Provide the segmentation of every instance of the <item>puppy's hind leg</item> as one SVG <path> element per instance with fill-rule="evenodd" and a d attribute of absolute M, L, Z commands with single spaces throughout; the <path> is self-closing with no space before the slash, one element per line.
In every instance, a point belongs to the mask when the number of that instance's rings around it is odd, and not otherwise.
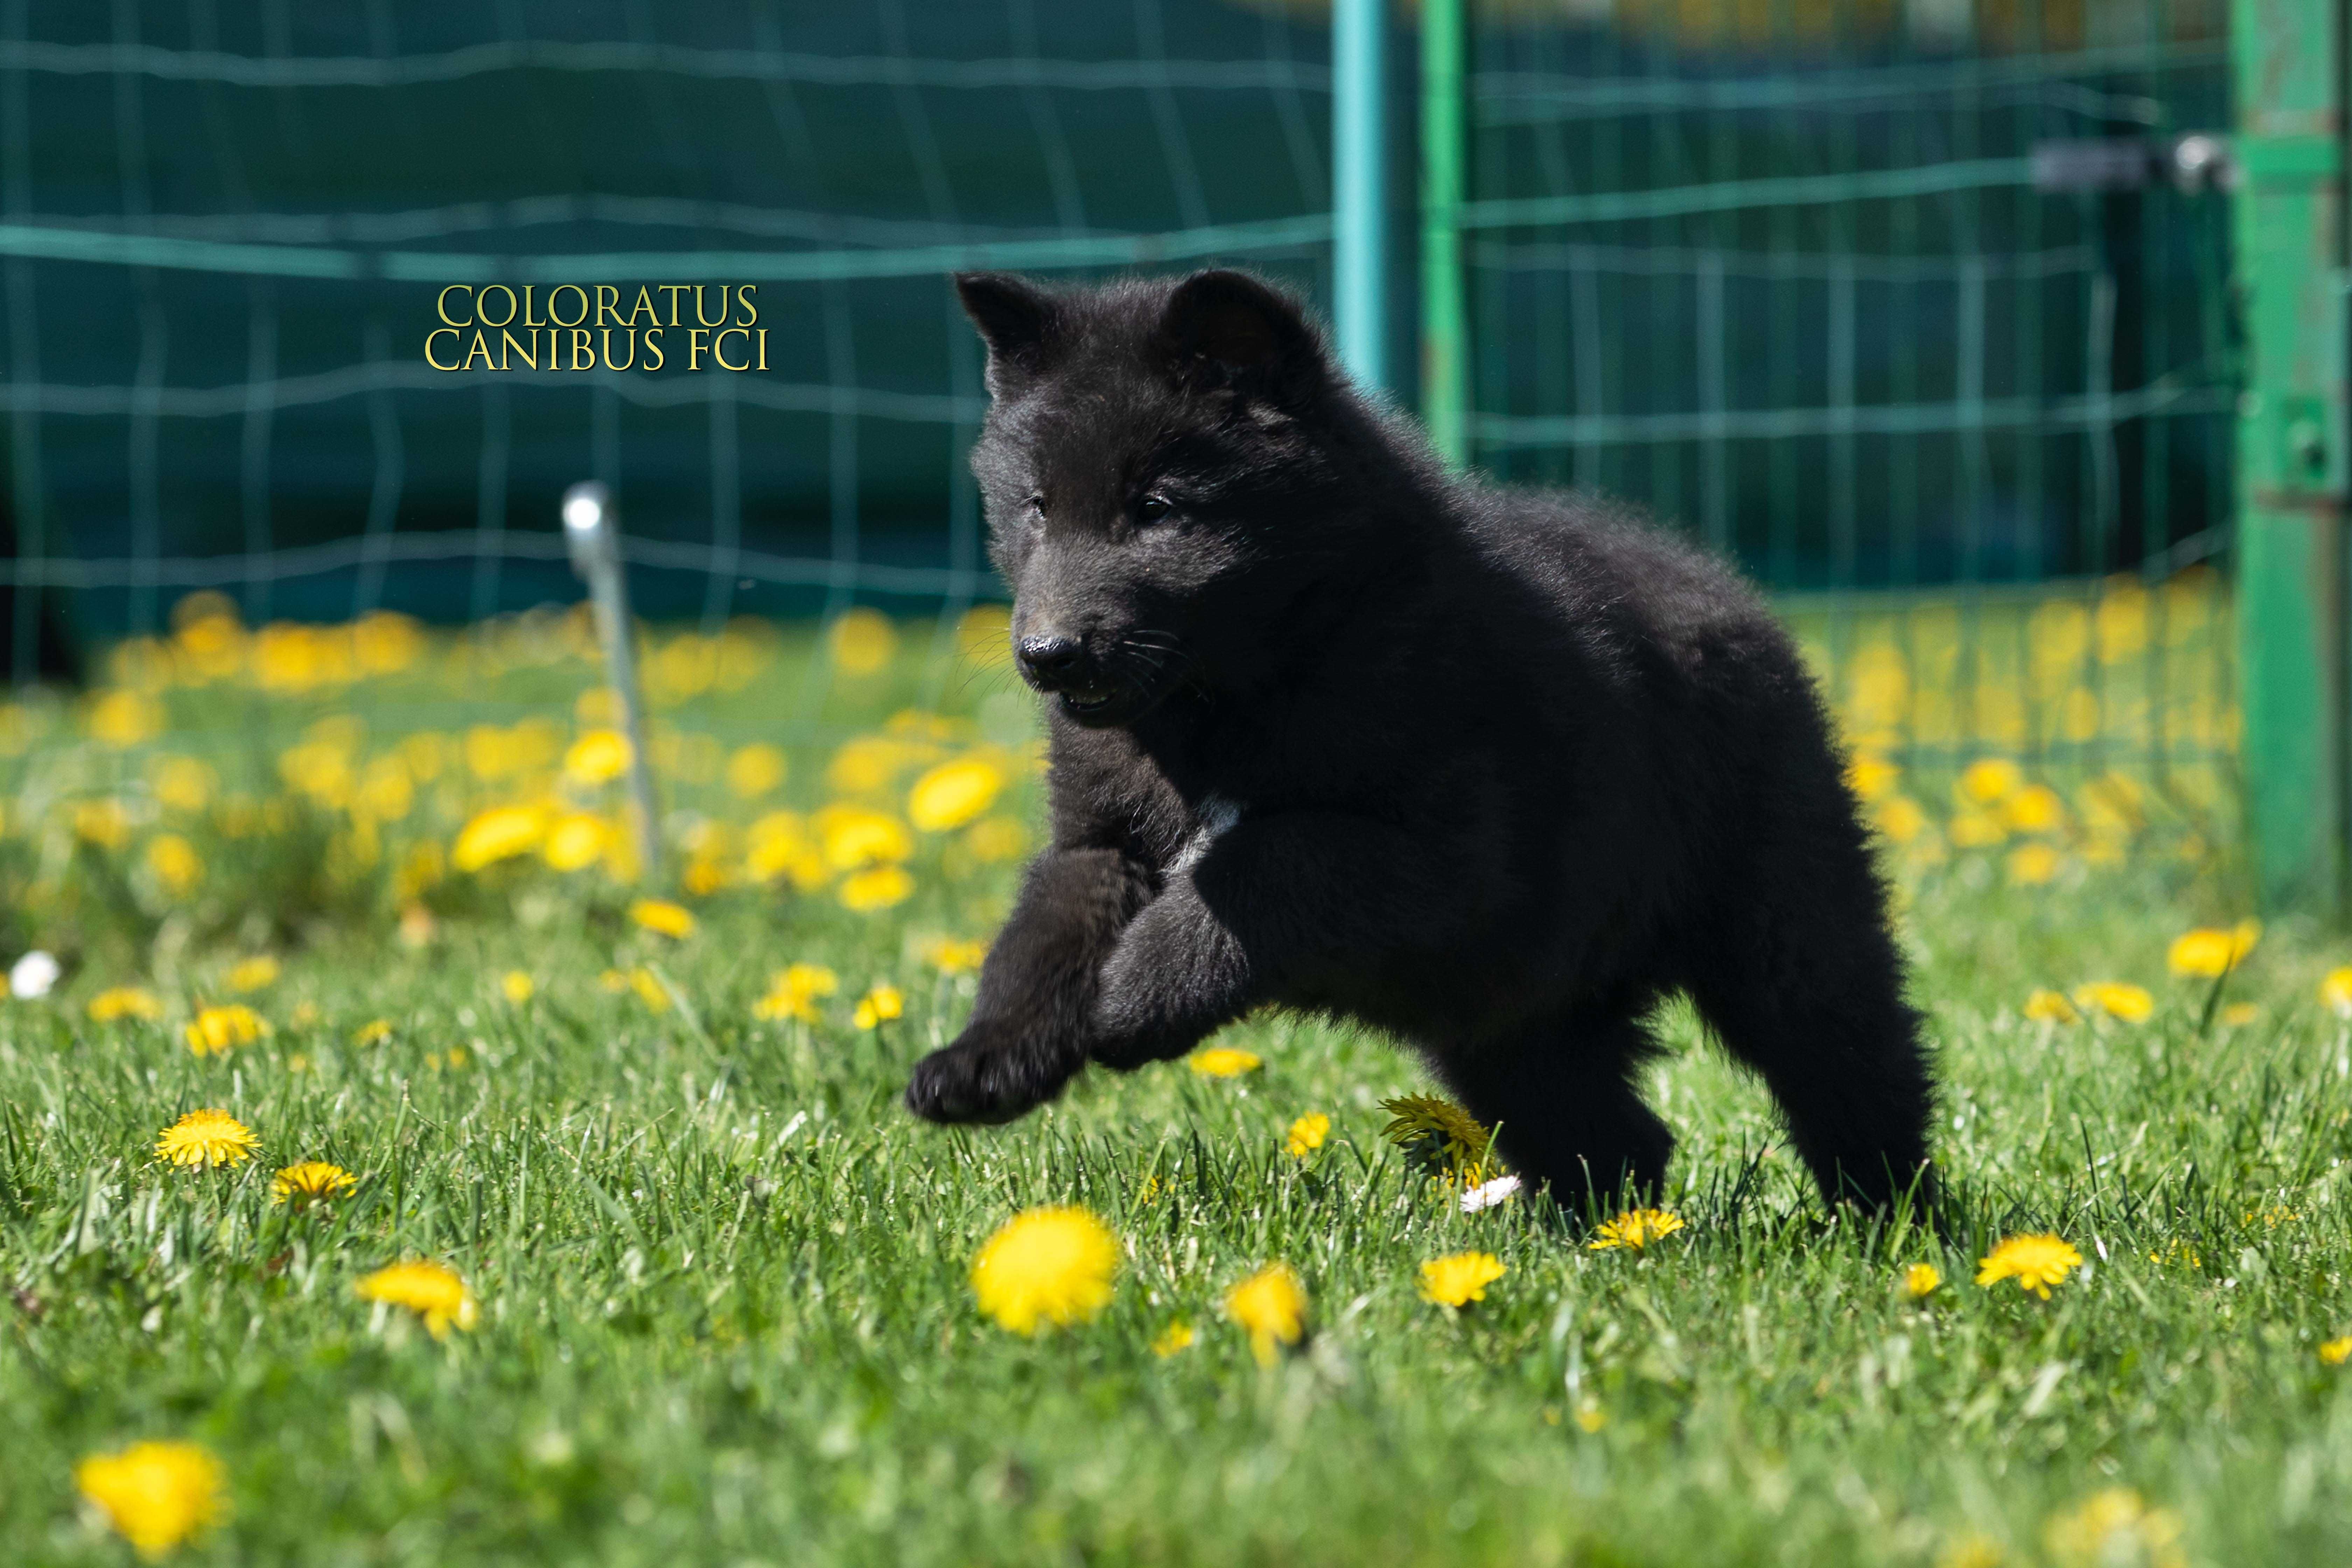
<path fill-rule="evenodd" d="M 1433 1064 L 1473 1116 L 1498 1131 L 1498 1152 L 1531 1191 L 1546 1188 L 1573 1219 L 1612 1214 L 1619 1206 L 1654 1202 L 1663 1187 L 1674 1135 L 1634 1090 L 1633 1077 L 1658 1047 L 1633 1014 L 1614 1010 L 1524 1029 L 1513 1036 L 1449 1054 Z"/>
<path fill-rule="evenodd" d="M 1735 930 L 1718 933 L 1689 985 L 1696 1004 L 1732 1055 L 1759 1073 L 1782 1110 L 1792 1140 L 1827 1200 L 1851 1200 L 1874 1212 L 1885 1212 L 1906 1197 L 1922 1218 L 1934 1215 L 1936 1194 L 1928 1148 L 1934 1090 L 1917 1013 L 1903 1000 L 1901 960 L 1883 922 L 1876 888 L 1864 880 L 1827 878 L 1780 900 L 1760 899 L 1747 904 Z"/>

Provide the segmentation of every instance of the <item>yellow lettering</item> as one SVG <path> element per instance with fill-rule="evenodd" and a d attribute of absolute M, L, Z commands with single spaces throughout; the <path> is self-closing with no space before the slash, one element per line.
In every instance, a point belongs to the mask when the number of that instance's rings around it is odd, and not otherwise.
<path fill-rule="evenodd" d="M 425 344 L 425 357 L 433 368 L 442 371 L 455 371 L 462 367 L 443 364 L 434 357 L 434 340 L 442 335 L 459 336 L 459 330 L 454 327 L 446 327 L 428 332 Z"/>
<path fill-rule="evenodd" d="M 619 291 L 616 286 L 598 285 L 595 289 L 595 326 L 604 328 L 610 320 L 617 320 Z"/>
<path fill-rule="evenodd" d="M 656 325 L 647 330 L 645 338 L 645 347 L 650 358 L 646 368 L 649 371 L 662 370 L 665 358 L 659 340 L 663 329 Z"/>
<path fill-rule="evenodd" d="M 486 369 L 500 368 L 494 363 L 483 331 L 478 328 L 474 331 L 462 367 L 470 371 L 478 356 Z"/>
<path fill-rule="evenodd" d="M 748 351 L 751 333 L 745 329 L 738 327 L 726 329 L 719 333 L 712 345 L 713 357 L 722 367 L 731 371 L 746 371 L 751 367 Z M 747 359 L 742 364 L 736 364 L 726 360 L 723 352 L 723 343 L 726 336 L 740 335 L 747 338 Z"/>
<path fill-rule="evenodd" d="M 484 286 L 477 294 L 475 300 L 475 312 L 478 325 L 488 328 L 504 328 L 514 321 L 517 306 L 516 297 L 510 287 L 501 284 Z M 494 321 L 488 318 L 485 308 L 488 295 L 494 290 L 505 295 L 506 313 L 502 320 Z"/>
<path fill-rule="evenodd" d="M 658 325 L 659 318 L 650 297 L 650 289 L 641 285 L 626 320 L 623 324 L 635 327 L 641 312 L 651 319 L 653 324 Z"/>
<path fill-rule="evenodd" d="M 758 287 L 754 283 L 737 286 L 737 305 L 743 313 L 743 318 L 735 324 L 740 327 L 756 327 L 758 321 L 757 310 L 750 299 Z"/>
<path fill-rule="evenodd" d="M 568 368 L 574 371 L 597 368 L 597 361 L 591 331 L 584 328 L 572 328 L 571 331 L 572 342 L 572 363 Z M 587 363 L 583 365 L 581 361 L 584 353 Z M 553 304 L 551 297 L 551 310 Z"/>
<path fill-rule="evenodd" d="M 464 327 L 471 324 L 471 321 L 465 322 L 458 322 L 448 313 L 447 300 L 452 292 L 462 290 L 472 293 L 471 285 L 453 284 L 445 287 L 436 298 L 436 313 L 441 321 L 452 327 Z"/>
<path fill-rule="evenodd" d="M 605 368 L 617 371 L 626 371 L 634 368 L 636 353 L 636 332 L 633 330 L 627 331 L 626 335 L 629 352 L 629 360 L 625 363 L 615 361 L 610 348 L 611 328 L 602 330 L 602 346 L 603 359 Z"/>
<path fill-rule="evenodd" d="M 534 331 L 546 325 L 546 322 L 535 318 L 533 314 L 533 294 L 535 286 L 527 285 L 523 293 L 522 308 L 525 326 Z"/>
<path fill-rule="evenodd" d="M 689 371 L 700 370 L 699 360 L 702 354 L 708 351 L 708 345 L 702 341 L 709 336 L 708 329 L 689 329 Z"/>
<path fill-rule="evenodd" d="M 552 325 L 567 328 L 577 328 L 586 321 L 590 307 L 588 294 L 581 286 L 571 284 L 558 285 L 551 292 L 548 321 Z M 572 321 L 566 321 L 561 318 L 558 304 L 561 295 L 567 290 L 573 292 L 580 300 L 579 311 Z"/>
<path fill-rule="evenodd" d="M 681 284 L 667 284 L 655 287 L 669 296 L 669 317 L 667 325 L 674 328 L 678 326 L 678 295 L 689 286 Z"/>
<path fill-rule="evenodd" d="M 507 355 L 510 353 L 533 371 L 539 368 L 536 331 L 527 331 L 525 342 L 518 342 L 509 331 L 502 331 L 499 370 L 509 369 Z"/>

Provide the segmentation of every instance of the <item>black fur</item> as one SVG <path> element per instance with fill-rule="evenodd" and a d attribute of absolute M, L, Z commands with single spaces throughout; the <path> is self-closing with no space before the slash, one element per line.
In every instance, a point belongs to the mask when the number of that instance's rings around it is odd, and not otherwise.
<path fill-rule="evenodd" d="M 1268 1002 L 1352 1018 L 1409 1042 L 1500 1141 L 1514 1166 L 1571 1207 L 1660 1187 L 1673 1139 L 1634 1087 L 1654 1044 L 1643 1020 L 1664 994 L 1687 992 L 1731 1054 L 1763 1076 L 1822 1191 L 1881 1209 L 1906 1194 L 1927 1200 L 1931 1081 L 1870 853 L 1816 689 L 1765 605 L 1722 564 L 1588 500 L 1449 479 L 1409 426 L 1372 409 L 1331 368 L 1314 326 L 1288 299 L 1247 275 L 1224 271 L 1051 295 L 1007 276 L 965 275 L 957 285 L 988 342 L 992 409 L 974 454 L 1024 674 L 1050 695 L 1053 836 L 987 961 L 965 1033 L 917 1067 L 907 1102 L 937 1121 L 1004 1121 L 1055 1096 L 1090 1059 L 1122 1070 L 1183 1054 L 1216 1028 Z"/>

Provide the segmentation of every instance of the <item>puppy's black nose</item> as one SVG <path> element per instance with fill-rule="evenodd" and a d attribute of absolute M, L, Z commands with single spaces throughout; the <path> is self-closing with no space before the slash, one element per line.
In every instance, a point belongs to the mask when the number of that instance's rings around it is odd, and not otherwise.
<path fill-rule="evenodd" d="M 1050 690 L 1064 689 L 1076 680 L 1084 671 L 1087 661 L 1082 643 L 1072 637 L 1055 636 L 1037 636 L 1022 639 L 1015 652 L 1027 678 L 1036 686 Z"/>

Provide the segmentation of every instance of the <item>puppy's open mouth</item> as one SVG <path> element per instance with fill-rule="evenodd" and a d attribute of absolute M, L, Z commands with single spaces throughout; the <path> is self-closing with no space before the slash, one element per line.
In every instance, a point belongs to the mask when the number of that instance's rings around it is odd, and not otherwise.
<path fill-rule="evenodd" d="M 1133 721 L 1155 706 L 1166 689 L 1164 681 L 1135 684 L 1127 683 L 1061 692 L 1058 699 L 1065 715 L 1087 728 L 1108 728 Z"/>

